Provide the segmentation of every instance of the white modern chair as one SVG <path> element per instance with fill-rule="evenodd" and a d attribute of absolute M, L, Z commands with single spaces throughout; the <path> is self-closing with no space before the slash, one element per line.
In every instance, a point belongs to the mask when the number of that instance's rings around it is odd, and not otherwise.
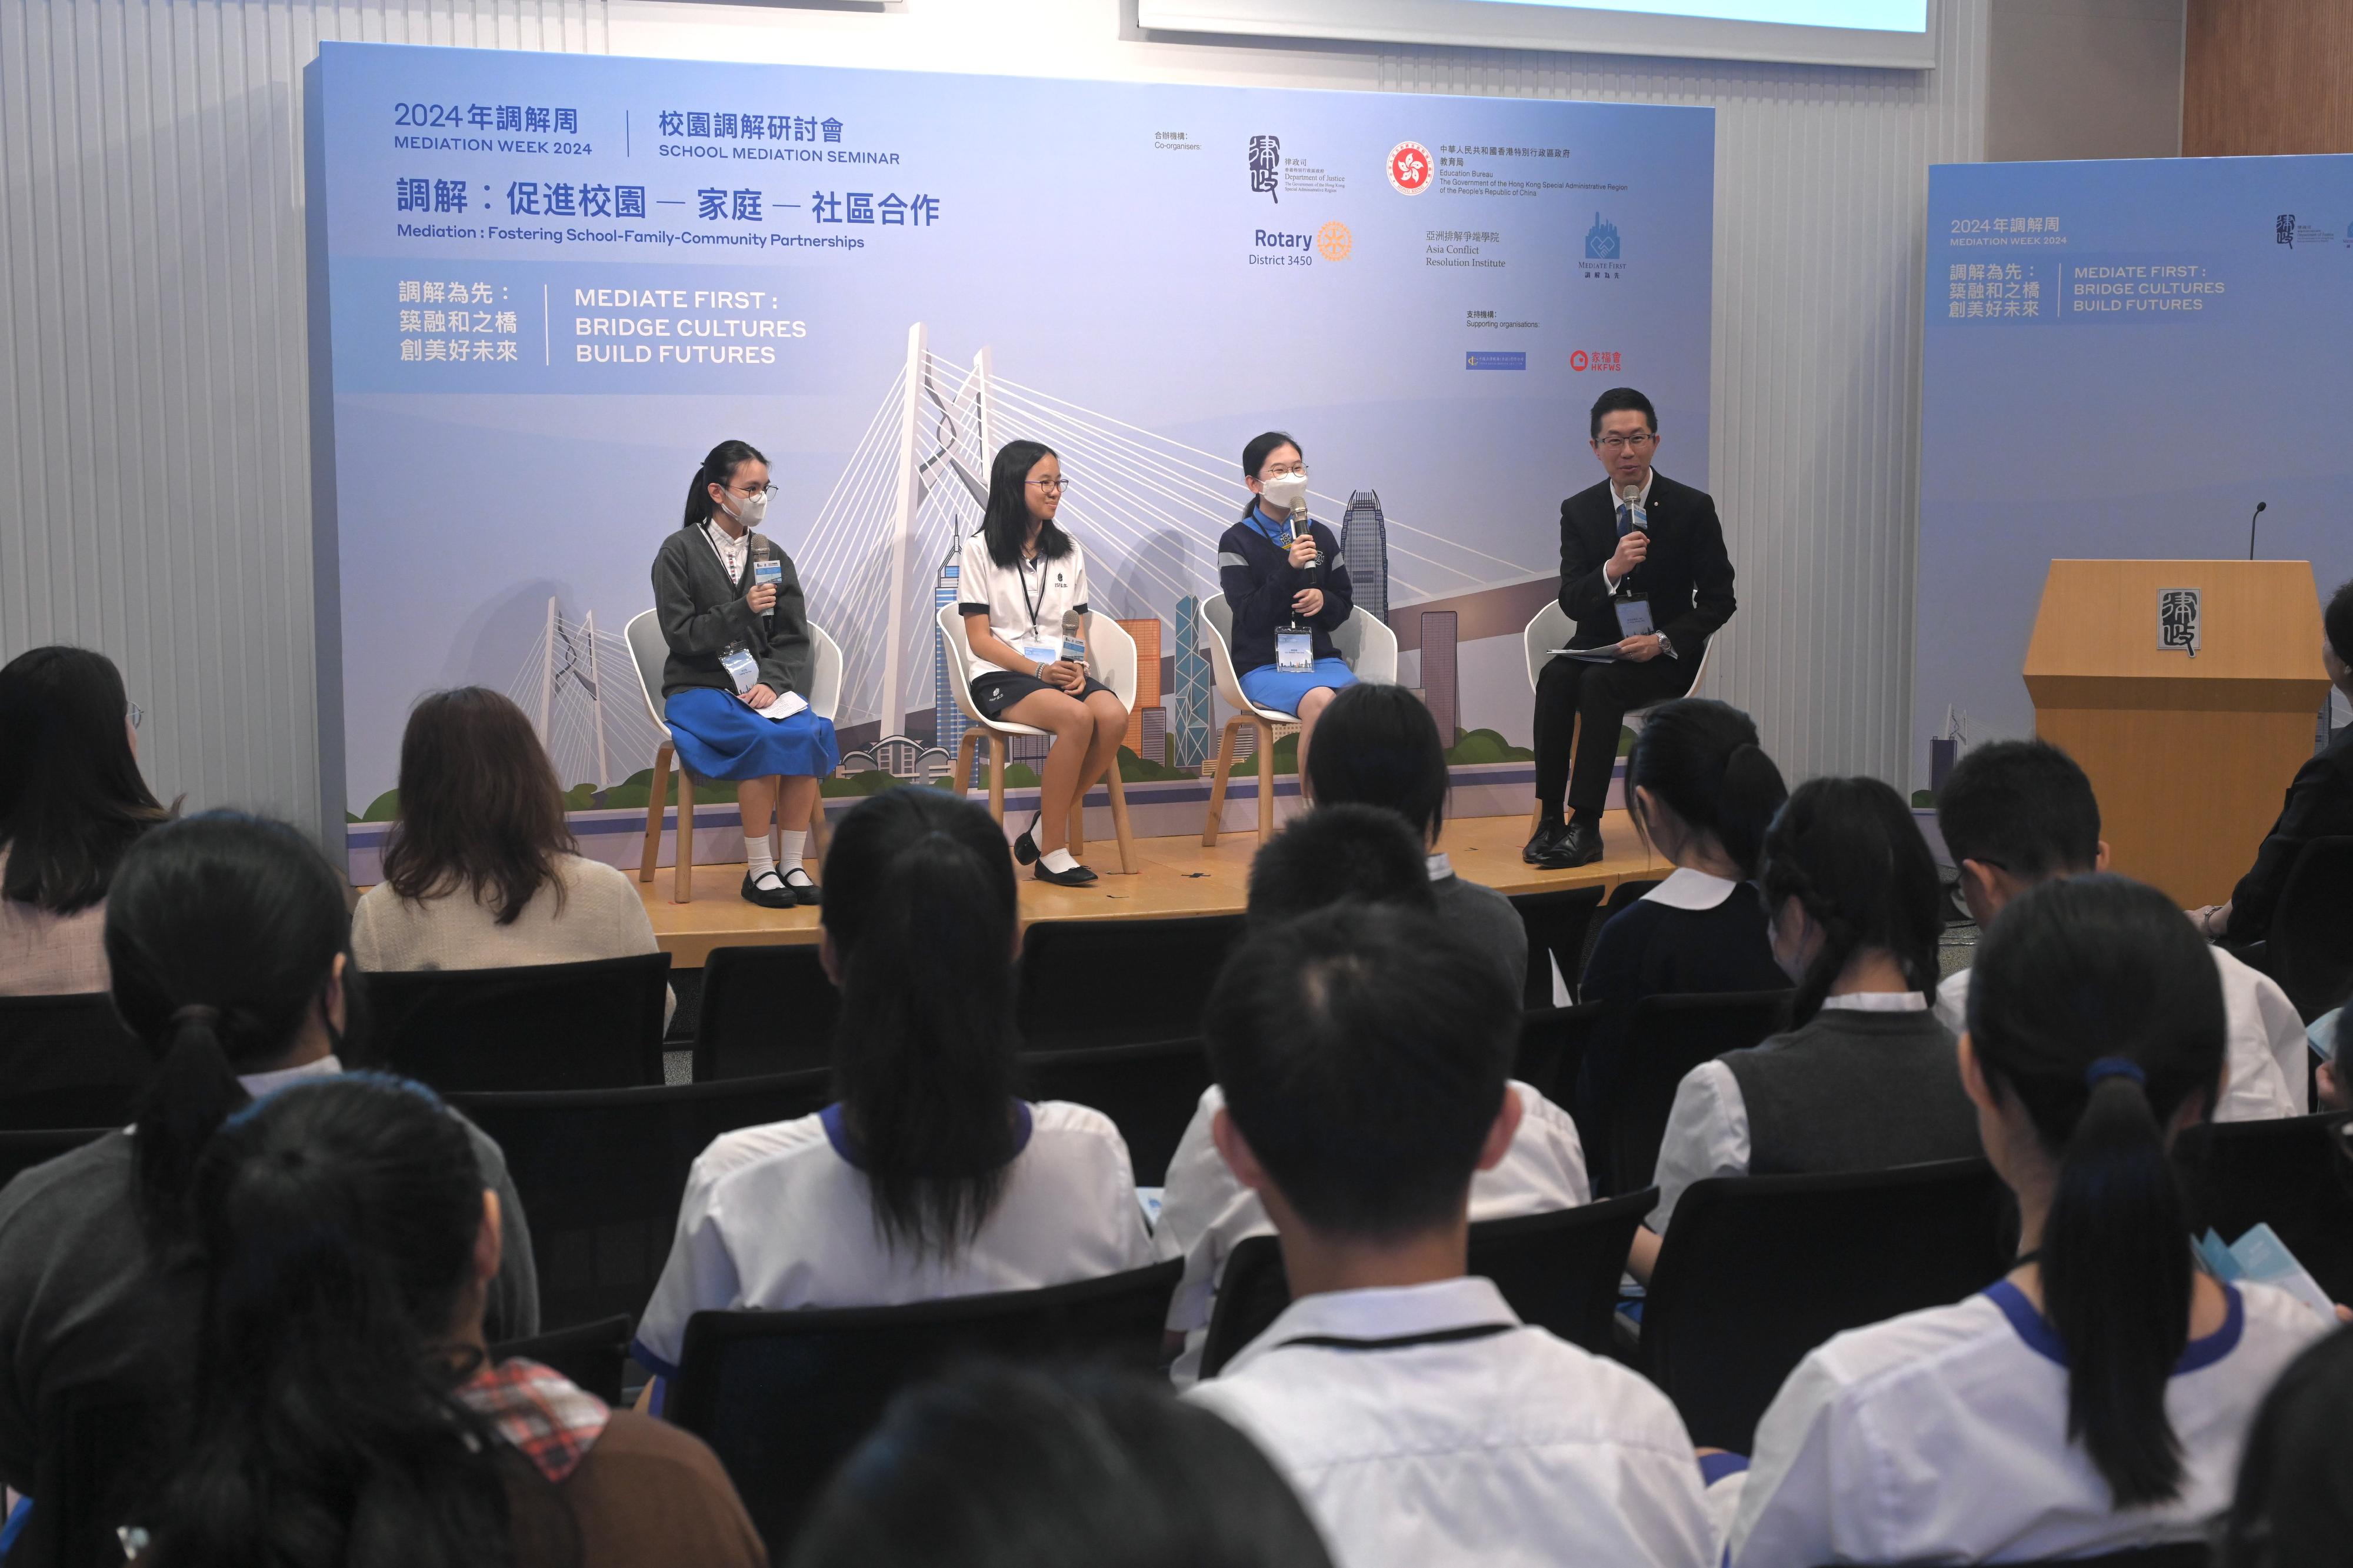
<path fill-rule="evenodd" d="M 1524 647 L 1532 694 L 1536 689 L 1544 668 L 1556 649 L 1567 647 L 1578 626 L 1555 600 L 1545 605 L 1527 624 L 1524 633 Z M 1685 696 L 1700 696 L 1719 637 L 1709 637 Z M 1638 731 L 1658 702 L 1630 710 L 1624 717 L 1625 725 Z M 1531 810 L 1531 830 L 1541 818 L 1541 803 Z M 1576 745 L 1573 732 L 1570 745 Z"/>
<path fill-rule="evenodd" d="M 966 794 L 977 748 L 988 746 L 988 809 L 1001 826 L 1004 821 L 1004 774 L 1011 736 L 1048 736 L 1051 732 L 1008 721 L 986 719 L 978 710 L 969 690 L 976 666 L 960 607 L 952 604 L 940 607 L 935 619 L 952 662 L 951 683 L 956 703 L 970 725 L 959 744 L 954 777 L 958 795 Z M 1133 712 L 1138 687 L 1138 650 L 1131 635 L 1109 616 L 1090 611 L 1091 672 Z M 1134 840 L 1116 755 L 1104 775 L 1124 875 L 1137 873 Z M 1084 855 L 1084 798 L 1095 781 L 1090 780 L 1069 817 L 1069 847 L 1074 858 Z"/>
<path fill-rule="evenodd" d="M 664 718 L 661 688 L 668 647 L 652 609 L 640 612 L 628 623 L 626 633 L 649 718 L 667 738 L 658 748 L 650 779 L 640 882 L 653 881 L 672 762 L 676 756 L 675 738 Z M 843 676 L 841 647 L 820 627 L 812 622 L 807 627 L 812 646 L 811 689 L 807 695 L 812 712 L 829 721 L 836 716 Z M 679 760 L 680 796 L 672 902 L 691 902 L 693 850 L 693 779 Z M 820 793 L 812 809 L 809 827 L 821 863 L 827 843 L 824 800 Z"/>
<path fill-rule="evenodd" d="M 1221 816 L 1239 732 L 1245 724 L 1255 728 L 1259 781 L 1258 831 L 1261 843 L 1271 836 L 1273 824 L 1273 752 L 1276 725 L 1297 725 L 1298 715 L 1256 706 L 1242 692 L 1230 651 L 1232 616 L 1221 592 L 1202 601 L 1200 623 L 1207 636 L 1217 693 L 1236 713 L 1223 728 L 1203 837 L 1204 847 L 1214 847 L 1221 829 Z M 1391 628 L 1360 606 L 1355 606 L 1347 622 L 1331 635 L 1335 649 L 1361 681 L 1372 684 L 1395 684 L 1399 644 Z"/>

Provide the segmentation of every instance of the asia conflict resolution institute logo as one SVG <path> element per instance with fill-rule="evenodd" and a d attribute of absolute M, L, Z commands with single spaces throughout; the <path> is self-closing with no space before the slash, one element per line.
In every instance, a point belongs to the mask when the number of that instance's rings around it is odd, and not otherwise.
<path fill-rule="evenodd" d="M 1434 177 L 1435 164 L 1429 149 L 1419 142 L 1406 141 L 1398 143 L 1391 150 L 1387 161 L 1387 172 L 1389 182 L 1398 193 L 1409 195 L 1419 195 L 1430 188 Z"/>

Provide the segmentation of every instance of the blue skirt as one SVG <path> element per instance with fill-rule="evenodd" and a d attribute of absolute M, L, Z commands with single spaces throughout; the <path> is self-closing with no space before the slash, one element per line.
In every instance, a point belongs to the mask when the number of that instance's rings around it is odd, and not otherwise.
<path fill-rule="evenodd" d="M 1356 679 L 1344 660 L 1327 658 L 1316 660 L 1308 672 L 1283 673 L 1272 662 L 1240 673 L 1237 679 L 1245 695 L 1256 706 L 1295 715 L 1306 693 L 1319 687 L 1338 690 L 1356 683 Z"/>
<path fill-rule="evenodd" d="M 773 776 L 826 776 L 839 766 L 839 755 L 832 721 L 806 710 L 780 721 L 762 718 L 732 694 L 710 688 L 691 688 L 670 695 L 665 701 L 665 719 L 674 733 L 680 763 L 695 777 L 712 780 L 743 780 Z"/>

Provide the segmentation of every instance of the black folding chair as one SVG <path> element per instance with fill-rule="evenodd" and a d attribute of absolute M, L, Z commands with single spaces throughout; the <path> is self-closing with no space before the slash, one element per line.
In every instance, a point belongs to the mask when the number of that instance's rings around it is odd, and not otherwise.
<path fill-rule="evenodd" d="M 449 1094 L 447 1100 L 500 1145 L 524 1212 L 540 1286 L 543 1324 L 552 1330 L 642 1310 L 668 1256 L 691 1163 L 720 1133 L 812 1114 L 830 1100 L 829 1070 L 670 1087 Z"/>
<path fill-rule="evenodd" d="M 702 970 L 694 1047 L 694 1080 L 771 1075 L 830 1066 L 832 1039 L 839 1010 L 839 994 L 822 969 L 816 944 L 717 948 L 709 952 Z"/>
<path fill-rule="evenodd" d="M 1635 1230 L 1658 1199 L 1655 1189 L 1559 1211 L 1473 1223 L 1470 1227 L 1468 1274 L 1491 1279 L 1524 1322 L 1542 1327 L 1598 1354 L 1609 1352 L 1617 1292 Z M 1291 1300 L 1278 1240 L 1270 1235 L 1241 1240 L 1226 1259 L 1201 1358 L 1201 1377 L 1211 1377 L 1279 1317 Z"/>
<path fill-rule="evenodd" d="M 107 1135 L 113 1127 L 21 1131 L 0 1131 L 0 1188 L 20 1173 Z"/>
<path fill-rule="evenodd" d="M 491 1357 L 493 1363 L 518 1357 L 539 1363 L 558 1373 L 577 1386 L 615 1406 L 623 1404 L 624 1374 L 634 1319 L 627 1312 L 592 1322 L 491 1347 Z"/>
<path fill-rule="evenodd" d="M 128 1124 L 140 1091 L 155 1068 L 155 1058 L 121 1022 L 107 993 L 0 997 L 0 1128 L 38 1130 Z"/>
<path fill-rule="evenodd" d="M 2212 1226 L 2226 1242 L 2234 1242 L 2256 1223 L 2267 1223 L 2334 1301 L 2353 1301 L 2353 1166 L 2345 1156 L 2346 1113 L 2326 1113 L 2292 1118 L 2200 1125 L 2184 1131 L 2176 1142 L 2175 1155 L 2198 1232 Z"/>
<path fill-rule="evenodd" d="M 1786 1379 L 1806 1354 L 1838 1332 L 1965 1298 L 1998 1279 L 2012 1262 L 2006 1237 L 2007 1193 L 1983 1159 L 1838 1174 L 1712 1179 L 1693 1184 L 1678 1202 L 1649 1287 L 1641 1324 L 1642 1357 L 1652 1377 L 1675 1403 L 1695 1444 L 1750 1453 L 1757 1424 Z"/>
<path fill-rule="evenodd" d="M 1628 908 L 1660 884 L 1660 879 L 1629 879 L 1616 885 L 1589 924 L 1584 941 L 1574 976 L 1564 967 L 1564 976 L 1570 979 L 1573 989 L 1581 986 L 1582 974 L 1601 931 L 1609 918 Z"/>
<path fill-rule="evenodd" d="M 1022 1060 L 1025 1091 L 1029 1099 L 1066 1100 L 1101 1110 L 1117 1125 L 1128 1149 L 1137 1184 L 1153 1187 L 1165 1183 L 1168 1163 L 1212 1079 L 1203 1044 L 1197 1038 L 1134 1046 L 1030 1054 Z"/>
<path fill-rule="evenodd" d="M 1127 921 L 1042 921 L 1027 928 L 1020 964 L 1018 1018 L 1028 1047 L 1039 1051 L 1137 1044 L 1198 1035 L 1200 1007 L 1243 922 L 1240 914 Z"/>
<path fill-rule="evenodd" d="M 1563 1103 L 1577 1081 L 1588 1042 L 1605 1008 L 1599 1003 L 1559 1008 L 1532 1008 L 1524 1013 L 1514 1076 L 1557 1103 Z"/>
<path fill-rule="evenodd" d="M 2353 836 L 2312 839 L 2300 849 L 2276 906 L 2267 940 L 2270 973 L 2287 993 L 2306 1023 L 2345 1002 L 2353 986 Z"/>
<path fill-rule="evenodd" d="M 364 977 L 374 1062 L 447 1091 L 613 1088 L 663 1083 L 662 1033 L 670 955 L 659 952 L 582 963 L 484 969 L 376 972 Z"/>
<path fill-rule="evenodd" d="M 160 1414 L 150 1403 L 100 1388 L 73 1388 L 48 1402 L 40 1421 L 44 1437 L 36 1454 L 34 1497 L 37 1501 L 6 1562 L 13 1565 L 31 1564 L 45 1568 L 121 1568 L 126 1555 L 117 1530 L 134 1523 L 153 1482 Z"/>
<path fill-rule="evenodd" d="M 1629 1192 L 1650 1184 L 1677 1088 L 1693 1069 L 1730 1051 L 1756 1046 L 1784 1026 L 1791 993 L 1778 991 L 1651 995 L 1635 1003 L 1628 1021 L 1626 1059 L 1610 1105 L 1593 1109 L 1608 1120 L 1608 1150 L 1613 1192 Z"/>
<path fill-rule="evenodd" d="M 1594 886 L 1511 895 L 1511 900 L 1525 927 L 1528 942 L 1528 962 L 1522 1005 L 1530 1010 L 1551 1008 L 1554 1000 L 1549 959 L 1557 965 L 1574 997 L 1582 972 L 1587 940 L 1604 896 L 1604 888 Z"/>
<path fill-rule="evenodd" d="M 737 1310 L 696 1313 L 687 1324 L 679 1377 L 667 1392 L 666 1415 L 709 1443 L 724 1465 L 775 1561 L 783 1562 L 807 1507 L 841 1461 L 874 1426 L 892 1394 L 957 1360 L 981 1355 L 1030 1359 L 1101 1359 L 1148 1371 L 1156 1362 L 1168 1303 L 1183 1265 L 1173 1261 L 1113 1276 L 1039 1290 L 999 1293 L 882 1308 L 783 1311 Z"/>

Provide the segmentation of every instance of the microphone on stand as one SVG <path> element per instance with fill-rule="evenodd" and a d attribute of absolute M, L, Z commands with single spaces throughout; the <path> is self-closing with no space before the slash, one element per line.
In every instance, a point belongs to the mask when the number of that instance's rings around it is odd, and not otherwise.
<path fill-rule="evenodd" d="M 2251 562 L 2255 559 L 2256 537 L 2256 521 L 2267 508 L 2267 502 L 2259 500 L 2255 504 L 2250 519 L 2250 539 L 2248 558 Z"/>

